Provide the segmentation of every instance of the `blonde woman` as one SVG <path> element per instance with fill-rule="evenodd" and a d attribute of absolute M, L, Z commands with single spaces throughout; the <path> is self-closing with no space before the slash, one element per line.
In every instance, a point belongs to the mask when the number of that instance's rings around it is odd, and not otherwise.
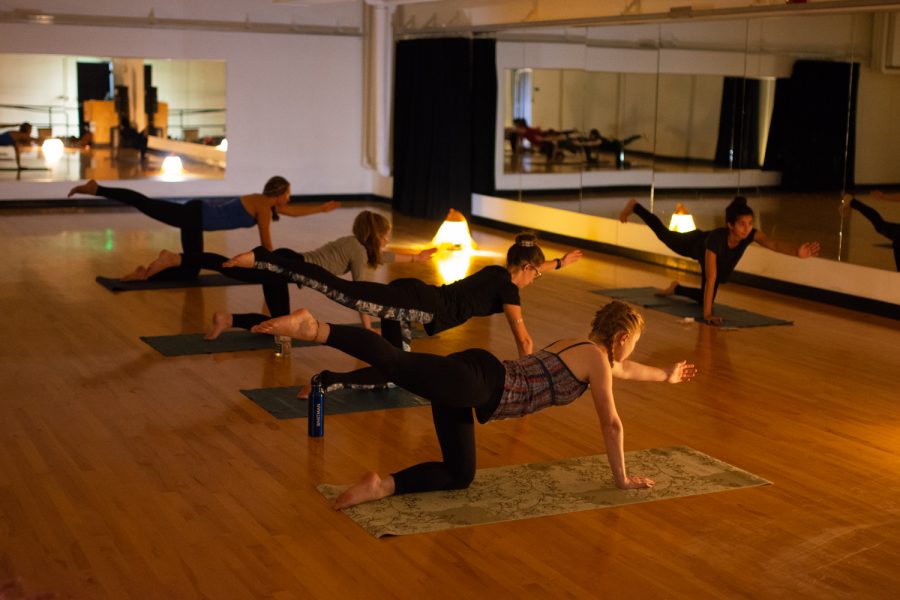
<path fill-rule="evenodd" d="M 391 231 L 390 221 L 382 215 L 366 210 L 360 212 L 354 220 L 351 235 L 341 237 L 313 250 L 301 253 L 288 249 L 278 249 L 273 253 L 298 262 L 313 265 L 337 278 L 350 272 L 353 281 L 367 281 L 379 265 L 392 262 L 428 261 L 436 249 L 428 249 L 416 254 L 397 254 L 385 250 Z M 261 284 L 267 307 L 272 317 L 287 315 L 290 311 L 289 280 L 277 274 L 253 268 L 223 267 L 228 258 L 214 253 L 187 253 L 179 254 L 163 249 L 157 259 L 146 268 L 144 274 L 148 278 L 162 272 L 184 268 L 191 270 L 207 269 L 216 271 L 238 280 Z M 206 335 L 206 340 L 214 340 L 224 331 L 232 327 L 249 329 L 271 317 L 257 313 L 233 313 L 226 311 L 217 311 L 214 315 L 212 328 Z M 371 328 L 371 320 L 368 314 L 359 312 L 363 327 Z"/>
<path fill-rule="evenodd" d="M 431 401 L 434 426 L 443 454 L 442 461 L 421 463 L 384 477 L 371 471 L 336 499 L 334 508 L 342 508 L 397 494 L 468 488 L 474 477 L 476 465 L 474 418 L 483 423 L 493 420 L 520 417 L 548 407 L 570 404 L 589 388 L 600 421 L 607 457 L 616 485 L 624 490 L 653 487 L 653 480 L 627 473 L 623 447 L 623 427 L 616 410 L 613 394 L 613 378 L 676 383 L 690 380 L 696 373 L 694 365 L 681 361 L 664 370 L 627 360 L 641 336 L 644 325 L 641 315 L 622 302 L 614 301 L 597 311 L 587 338 L 562 339 L 533 354 L 502 362 L 484 349 L 471 349 L 445 356 L 401 351 L 376 334 L 357 328 L 321 323 L 306 309 L 257 325 L 252 331 L 288 336 L 307 341 L 316 341 L 336 348 L 372 365 L 398 385 Z"/>

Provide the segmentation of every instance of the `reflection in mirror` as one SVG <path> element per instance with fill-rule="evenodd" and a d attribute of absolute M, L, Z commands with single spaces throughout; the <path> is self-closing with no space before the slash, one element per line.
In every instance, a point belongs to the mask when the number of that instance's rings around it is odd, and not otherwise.
<path fill-rule="evenodd" d="M 0 153 L 0 180 L 61 181 L 157 178 L 175 181 L 202 178 L 223 179 L 227 146 L 225 134 L 225 61 L 110 58 L 52 55 L 0 54 L 0 72 L 9 84 L 0 88 L 0 138 L 21 137 L 16 144 L 3 144 Z M 163 165 L 168 156 L 177 156 L 182 165 L 180 170 L 164 172 Z M 28 135 L 8 136 L 3 132 L 20 130 L 24 122 L 32 125 Z"/>

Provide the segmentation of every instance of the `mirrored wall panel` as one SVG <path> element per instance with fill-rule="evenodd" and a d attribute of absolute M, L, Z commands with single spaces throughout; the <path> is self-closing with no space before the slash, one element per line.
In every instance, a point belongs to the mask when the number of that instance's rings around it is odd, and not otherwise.
<path fill-rule="evenodd" d="M 680 22 L 647 25 L 594 27 L 568 31 L 546 30 L 544 39 L 533 31 L 519 39 L 501 39 L 498 45 L 498 74 L 502 74 L 498 135 L 496 189 L 501 196 L 613 219 L 626 203 L 633 197 L 668 224 L 675 213 L 686 213 L 700 230 L 726 227 L 724 209 L 736 195 L 744 195 L 754 210 L 754 227 L 789 247 L 818 240 L 822 257 L 896 271 L 894 243 L 878 220 L 900 223 L 900 120 L 894 115 L 900 102 L 900 68 L 891 66 L 892 47 L 900 48 L 900 19 L 896 13 L 859 12 L 846 14 Z M 841 203 L 846 193 L 858 201 Z"/>
<path fill-rule="evenodd" d="M 60 181 L 65 180 L 162 178 L 175 181 L 202 178 L 223 179 L 227 157 L 225 61 L 177 60 L 20 54 L 0 54 L 0 70 L 6 83 L 0 89 L 0 180 Z"/>

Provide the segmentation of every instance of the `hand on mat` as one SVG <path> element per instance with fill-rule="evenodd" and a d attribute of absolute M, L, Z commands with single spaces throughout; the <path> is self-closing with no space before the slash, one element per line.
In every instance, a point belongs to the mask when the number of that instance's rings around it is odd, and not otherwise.
<path fill-rule="evenodd" d="M 655 484 L 655 482 L 649 478 L 637 476 L 627 476 L 626 474 L 625 481 L 621 484 L 616 485 L 621 489 L 637 489 L 652 488 Z"/>
<path fill-rule="evenodd" d="M 667 370 L 667 383 L 673 383 L 688 382 L 696 376 L 697 370 L 694 365 L 685 361 L 679 361 Z"/>

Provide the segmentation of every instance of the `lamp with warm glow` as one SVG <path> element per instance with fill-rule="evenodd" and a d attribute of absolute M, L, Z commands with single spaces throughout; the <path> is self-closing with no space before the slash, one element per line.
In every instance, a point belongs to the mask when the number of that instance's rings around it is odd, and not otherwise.
<path fill-rule="evenodd" d="M 675 208 L 675 212 L 672 214 L 669 226 L 669 230 L 684 233 L 695 230 L 696 228 L 692 217 L 687 211 L 684 205 L 680 203 L 678 203 Z"/>
<path fill-rule="evenodd" d="M 57 138 L 48 138 L 41 144 L 41 150 L 46 161 L 50 163 L 55 163 L 59 161 L 64 152 L 64 146 L 62 141 Z"/>
<path fill-rule="evenodd" d="M 169 176 L 169 177 L 182 175 L 183 167 L 180 157 L 174 155 L 170 155 L 165 158 L 162 165 L 162 172 L 163 176 Z"/>
<path fill-rule="evenodd" d="M 440 250 L 464 251 L 469 252 L 475 249 L 475 244 L 471 237 L 468 225 L 463 214 L 456 210 L 451 208 L 445 220 L 438 230 L 432 241 L 432 245 Z"/>

